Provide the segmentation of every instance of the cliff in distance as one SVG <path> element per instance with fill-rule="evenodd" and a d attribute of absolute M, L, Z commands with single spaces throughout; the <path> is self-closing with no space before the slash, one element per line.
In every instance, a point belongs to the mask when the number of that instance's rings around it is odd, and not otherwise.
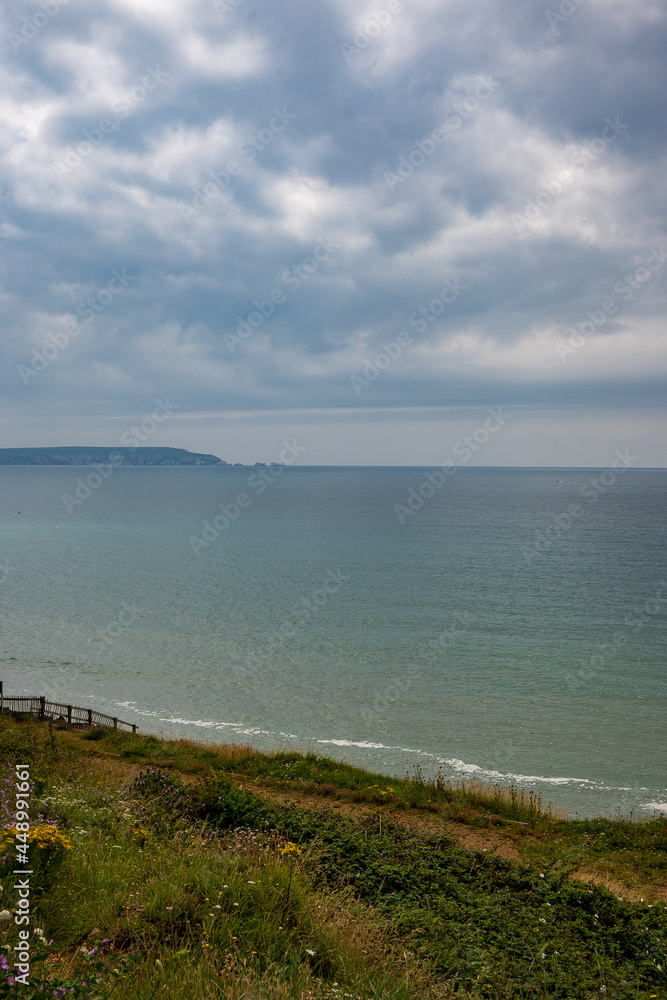
<path fill-rule="evenodd" d="M 183 449 L 165 447 L 161 448 L 135 447 L 126 448 L 65 446 L 61 447 L 0 449 L 0 465 L 69 465 L 76 466 L 106 463 L 121 466 L 226 466 L 230 464 L 213 455 L 207 454 L 193 453 Z"/>

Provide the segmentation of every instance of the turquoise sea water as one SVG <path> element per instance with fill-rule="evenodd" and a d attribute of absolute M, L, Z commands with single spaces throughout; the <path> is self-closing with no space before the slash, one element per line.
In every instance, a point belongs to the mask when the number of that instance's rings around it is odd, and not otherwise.
<path fill-rule="evenodd" d="M 667 471 L 460 469 L 436 489 L 419 468 L 287 468 L 262 490 L 253 468 L 118 468 L 69 513 L 63 501 L 92 470 L 79 468 L 3 467 L 0 471 L 0 654 L 6 693 L 46 694 L 118 715 L 148 731 L 254 745 L 311 747 L 392 774 L 405 774 L 418 764 L 423 771 L 519 783 L 580 814 L 636 810 L 642 816 L 667 807 L 664 694 L 667 608 Z"/>

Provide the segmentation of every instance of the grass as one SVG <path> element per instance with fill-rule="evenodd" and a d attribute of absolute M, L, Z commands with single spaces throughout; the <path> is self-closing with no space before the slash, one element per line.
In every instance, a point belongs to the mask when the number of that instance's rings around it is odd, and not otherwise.
<path fill-rule="evenodd" d="M 4 716 L 0 718 L 0 766 L 30 762 L 35 806 L 43 823 L 55 823 L 74 848 L 43 860 L 31 847 L 34 875 L 33 916 L 53 944 L 48 948 L 35 941 L 32 969 L 45 990 L 0 984 L 0 997 L 56 996 L 138 998 L 296 998 L 458 998 L 502 1000 L 667 997 L 667 907 L 661 899 L 667 853 L 667 821 L 567 820 L 520 791 L 412 777 L 391 779 L 313 754 L 262 754 L 248 748 L 211 746 L 96 730 L 88 732 L 58 731 Z M 654 894 L 652 903 L 632 901 L 598 883 L 609 874 Z M 5 864 L 1 905 L 11 910 L 18 905 Z M 16 926 L 0 923 L 0 944 L 14 946 Z M 572 877 L 582 868 L 602 873 L 593 884 Z M 493 843 L 512 846 L 513 859 L 500 857 Z M 470 850 L 469 839 L 482 838 L 491 848 Z"/>

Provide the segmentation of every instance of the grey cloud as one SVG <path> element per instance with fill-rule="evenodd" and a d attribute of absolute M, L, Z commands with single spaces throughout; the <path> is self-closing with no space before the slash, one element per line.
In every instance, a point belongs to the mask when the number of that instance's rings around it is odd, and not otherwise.
<path fill-rule="evenodd" d="M 10 412 L 72 413 L 132 412 L 167 385 L 195 410 L 350 406 L 349 373 L 404 327 L 413 311 L 431 300 L 446 278 L 458 276 L 468 289 L 427 330 L 403 362 L 384 375 L 358 405 L 366 407 L 496 403 L 499 389 L 523 404 L 622 406 L 658 401 L 661 375 L 652 362 L 628 375 L 622 335 L 630 330 L 640 356 L 649 327 L 664 311 L 666 267 L 634 294 L 596 337 L 617 334 L 619 347 L 608 346 L 611 369 L 598 374 L 563 364 L 557 372 L 546 349 L 528 363 L 509 353 L 517 343 L 552 340 L 614 293 L 614 284 L 665 240 L 664 134 L 660 122 L 665 100 L 666 13 L 654 4 L 617 4 L 613 17 L 589 0 L 552 32 L 545 14 L 557 4 L 444 3 L 436 12 L 413 3 L 348 63 L 340 46 L 355 35 L 349 5 L 332 1 L 305 9 L 297 0 L 276 4 L 241 2 L 222 22 L 211 3 L 175 4 L 157 21 L 120 4 L 66 5 L 15 51 L 9 38 L 38 8 L 7 4 L 4 14 L 6 120 L 0 134 L 0 244 L 4 323 L 2 384 Z M 123 266 L 137 277 L 39 375 L 24 385 L 17 371 Z M 288 292 L 281 275 L 311 255 L 318 239 L 332 233 L 341 246 L 268 317 L 247 344 L 230 353 L 224 339 L 275 288 Z M 608 118 L 628 124 L 618 139 L 573 172 L 562 194 L 547 199 L 544 185 L 571 163 L 571 151 L 597 142 Z M 445 121 L 458 113 L 460 122 L 394 186 L 386 181 Z M 472 356 L 431 369 L 419 349 L 437 350 L 463 335 L 473 338 Z M 120 119 L 112 111 L 157 66 L 170 76 Z M 250 157 L 239 152 L 242 143 L 266 130 L 276 107 L 295 117 Z M 513 219 L 540 196 L 544 206 L 520 239 Z M 57 177 L 53 167 L 69 146 L 82 162 Z M 215 54 L 238 42 L 239 69 L 217 63 Z M 217 192 L 211 175 L 232 161 L 240 167 Z M 491 95 L 475 104 L 474 92 L 484 77 L 498 83 Z M 109 115 L 114 126 L 97 144 L 86 139 Z M 188 221 L 182 212 L 207 186 L 202 208 Z M 79 143 L 89 141 L 90 153 L 76 154 Z"/>

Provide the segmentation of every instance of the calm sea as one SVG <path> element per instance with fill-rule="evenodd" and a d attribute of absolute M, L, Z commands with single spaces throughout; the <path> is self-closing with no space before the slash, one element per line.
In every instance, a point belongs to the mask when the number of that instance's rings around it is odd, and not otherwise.
<path fill-rule="evenodd" d="M 118 715 L 147 731 L 265 747 L 307 747 L 391 774 L 404 775 L 414 769 L 523 785 L 578 814 L 667 811 L 664 692 L 667 606 L 667 471 L 460 469 L 442 482 L 419 468 L 321 468 L 300 466 L 260 479 L 255 468 L 117 468 L 91 490 L 80 485 L 92 471 L 84 468 L 0 467 L 0 654 L 6 693 L 46 694 Z"/>

